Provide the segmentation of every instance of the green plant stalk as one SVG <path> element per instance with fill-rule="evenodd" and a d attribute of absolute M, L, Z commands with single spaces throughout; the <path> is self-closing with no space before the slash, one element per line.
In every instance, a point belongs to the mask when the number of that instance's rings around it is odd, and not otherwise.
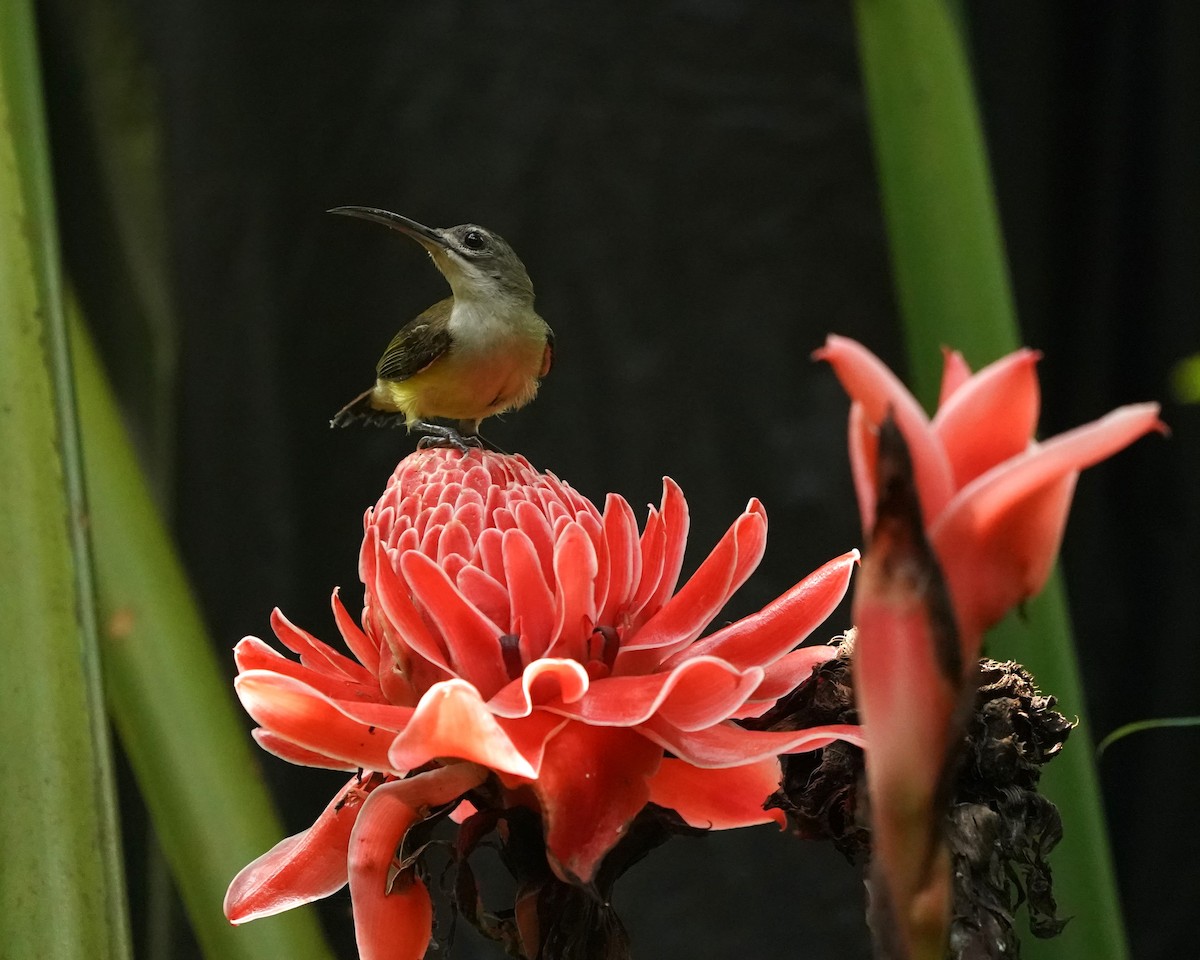
<path fill-rule="evenodd" d="M 4 746 L 0 754 L 0 846 L 0 940 L 5 957 L 122 959 L 131 956 L 120 851 L 111 752 L 101 690 L 82 479 L 67 338 L 62 307 L 58 248 L 32 6 L 26 0 L 0 1 L 0 452 L 0 624 L 0 725 Z"/>
<path fill-rule="evenodd" d="M 960 349 L 974 368 L 1014 349 L 1020 339 L 998 217 L 956 7 L 943 0 L 855 0 L 861 58 L 895 282 L 910 361 L 909 382 L 919 398 L 935 399 L 940 386 L 942 345 Z"/>
<path fill-rule="evenodd" d="M 282 833 L 253 754 L 243 718 L 234 707 L 173 546 L 157 512 L 95 350 L 76 315 L 72 331 L 100 605 L 105 680 L 111 713 L 206 957 L 216 960 L 286 957 L 296 960 L 330 960 L 312 909 L 302 909 L 234 928 L 224 919 L 220 907 L 227 886 L 237 871 L 280 839 Z"/>
<path fill-rule="evenodd" d="M 938 395 L 943 343 L 961 349 L 974 368 L 1016 348 L 1020 339 L 982 133 L 960 26 L 958 5 L 942 0 L 855 0 L 861 59 L 895 279 L 915 392 L 928 403 Z M 1056 894 L 1065 914 L 1074 918 L 1059 938 L 1049 941 L 1021 938 L 1026 960 L 1080 958 L 1091 960 L 1124 960 L 1128 954 L 1094 762 L 1084 716 L 1082 685 L 1060 579 L 1056 573 L 1040 597 L 1030 603 L 1025 623 L 1011 617 L 992 634 L 990 654 L 1019 660 L 1033 671 L 1043 689 L 1058 696 L 1065 709 L 1082 719 L 1071 746 L 1048 768 L 1042 787 L 1062 812 L 1066 835 L 1052 857 Z"/>

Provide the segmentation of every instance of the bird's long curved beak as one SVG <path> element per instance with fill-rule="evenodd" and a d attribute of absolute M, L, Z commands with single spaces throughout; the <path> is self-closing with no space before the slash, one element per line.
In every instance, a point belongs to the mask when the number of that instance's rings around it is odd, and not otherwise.
<path fill-rule="evenodd" d="M 338 206 L 327 211 L 328 213 L 355 217 L 379 223 L 409 235 L 428 249 L 432 246 L 442 251 L 448 246 L 440 231 L 398 214 L 380 208 L 357 206 Z"/>

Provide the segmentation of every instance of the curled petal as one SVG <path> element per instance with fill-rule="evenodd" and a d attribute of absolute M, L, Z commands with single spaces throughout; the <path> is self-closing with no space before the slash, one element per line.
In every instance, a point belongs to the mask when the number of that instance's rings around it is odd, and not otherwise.
<path fill-rule="evenodd" d="M 585 695 L 591 682 L 586 670 L 578 661 L 567 659 L 541 659 L 529 664 L 524 670 L 521 677 L 511 682 L 488 701 L 488 709 L 498 717 L 515 718 L 529 716 L 534 707 L 556 700 L 572 703 Z"/>
<path fill-rule="evenodd" d="M 764 804 L 770 795 L 779 789 L 781 778 L 780 763 L 776 757 L 770 757 L 752 764 L 721 769 L 698 768 L 677 759 L 664 759 L 658 771 L 650 781 L 650 802 L 675 810 L 690 826 L 713 829 L 728 829 L 773 822 L 782 828 L 786 825 L 786 816 L 781 809 L 764 810 Z"/>
<path fill-rule="evenodd" d="M 944 405 L 957 390 L 971 378 L 971 371 L 961 352 L 943 347 L 943 373 L 939 395 L 939 408 Z"/>
<path fill-rule="evenodd" d="M 677 648 L 691 643 L 712 620 L 758 564 L 765 549 L 766 527 L 765 511 L 757 500 L 753 500 L 685 585 L 650 620 L 623 643 L 614 670 L 620 673 L 642 673 L 650 669 Z"/>
<path fill-rule="evenodd" d="M 921 501 L 923 515 L 930 518 L 938 516 L 952 495 L 953 483 L 950 467 L 921 407 L 892 371 L 870 351 L 852 339 L 830 335 L 825 346 L 814 353 L 814 358 L 829 362 L 852 401 L 862 404 L 867 421 L 878 427 L 889 411 L 905 437 L 912 455 Z"/>
<path fill-rule="evenodd" d="M 814 669 L 836 656 L 838 648 L 822 645 L 815 645 L 798 649 L 765 668 L 763 680 L 751 696 L 751 702 L 766 701 L 771 702 L 791 692 L 810 677 Z"/>
<path fill-rule="evenodd" d="M 761 610 L 692 644 L 667 660 L 663 666 L 669 666 L 696 656 L 716 656 L 740 668 L 770 664 L 798 645 L 829 616 L 845 596 L 853 569 L 859 558 L 858 550 L 851 551 L 827 563 Z"/>
<path fill-rule="evenodd" d="M 343 760 L 337 760 L 316 752 L 297 746 L 278 734 L 260 727 L 251 731 L 252 736 L 262 749 L 286 761 L 294 764 L 334 770 L 353 771 L 360 769 L 357 764 Z"/>
<path fill-rule="evenodd" d="M 632 820 L 649 799 L 648 779 L 655 773 L 663 755 L 660 748 L 628 728 L 596 727 L 570 721 L 547 743 L 540 774 L 531 786 L 538 797 L 546 825 L 547 856 L 556 874 L 566 882 L 590 883 L 604 855 L 618 842 Z"/>
<path fill-rule="evenodd" d="M 536 710 L 528 716 L 517 718 L 496 717 L 497 724 L 513 744 L 514 749 L 528 761 L 533 770 L 539 772 L 543 763 L 546 744 L 563 728 L 570 722 L 568 719 L 542 710 Z M 500 779 L 509 783 L 524 782 L 513 780 L 509 774 L 500 773 Z"/>
<path fill-rule="evenodd" d="M 653 717 L 636 729 L 679 758 L 695 766 L 710 769 L 741 766 L 786 753 L 801 752 L 825 746 L 837 739 L 859 746 L 864 746 L 864 737 L 859 725 L 835 724 L 794 731 L 758 731 L 745 729 L 727 721 L 702 730 L 689 732 L 680 730 L 659 717 Z"/>
<path fill-rule="evenodd" d="M 336 701 L 298 680 L 268 670 L 253 670 L 242 674 L 235 681 L 235 690 L 246 710 L 256 722 L 292 743 L 309 751 L 370 770 L 394 771 L 387 759 L 388 745 L 394 732 L 402 727 L 412 712 L 411 708 L 376 704 L 352 704 L 342 701 Z M 368 707 L 374 708 L 375 717 L 360 719 Z"/>
<path fill-rule="evenodd" d="M 663 493 L 659 512 L 665 537 L 665 549 L 663 565 L 657 588 L 647 604 L 650 610 L 656 610 L 665 604 L 675 591 L 682 566 L 690 521 L 686 500 L 679 486 L 670 477 L 663 477 Z"/>
<path fill-rule="evenodd" d="M 1125 406 L 1096 421 L 1058 435 L 987 472 L 961 490 L 929 530 L 929 538 L 946 571 L 965 642 L 999 620 L 1009 608 L 1042 589 L 1061 541 L 1076 472 L 1103 460 L 1152 430 L 1163 429 L 1155 403 Z"/>
<path fill-rule="evenodd" d="M 530 778 L 537 777 L 536 770 L 516 748 L 473 686 L 465 681 L 456 679 L 437 683 L 424 694 L 407 726 L 394 740 L 388 752 L 389 765 L 400 770 L 415 769 L 434 759 L 451 757 L 475 762 L 492 769 Z"/>
<path fill-rule="evenodd" d="M 958 488 L 999 464 L 1026 451 L 1036 428 L 1040 406 L 1040 395 L 1035 366 L 1040 356 L 1036 351 L 1021 349 L 987 366 L 963 385 L 938 410 L 931 426 L 945 451 Z"/>
<path fill-rule="evenodd" d="M 743 672 L 717 658 L 707 657 L 688 661 L 667 672 L 648 675 L 611 677 L 593 681 L 587 696 L 574 702 L 547 702 L 544 709 L 593 725 L 604 726 L 634 726 L 660 713 L 670 722 L 688 730 L 711 725 L 724 719 L 737 709 L 760 683 L 762 674 L 756 667 Z"/>
<path fill-rule="evenodd" d="M 241 870 L 231 883 L 224 899 L 224 913 L 231 923 L 238 924 L 276 914 L 334 893 L 347 882 L 347 850 L 351 831 L 369 790 L 355 777 L 328 805 L 311 827 L 282 841 Z"/>
<path fill-rule="evenodd" d="M 457 764 L 377 787 L 366 800 L 350 835 L 347 859 L 359 960 L 422 960 L 432 934 L 432 908 L 429 895 L 423 884 L 407 871 L 392 879 L 396 852 L 407 830 L 433 807 L 447 804 L 482 782 L 487 772 L 469 764 Z"/>

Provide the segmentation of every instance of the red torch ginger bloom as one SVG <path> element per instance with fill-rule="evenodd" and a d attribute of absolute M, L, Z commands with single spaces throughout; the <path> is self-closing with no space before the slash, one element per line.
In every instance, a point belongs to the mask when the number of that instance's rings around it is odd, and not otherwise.
<path fill-rule="evenodd" d="M 1156 403 L 1124 406 L 1103 418 L 1040 443 L 1032 439 L 1040 410 L 1035 351 L 1019 350 L 972 375 L 961 355 L 947 351 L 939 408 L 931 421 L 911 394 L 877 357 L 853 340 L 831 335 L 816 357 L 829 362 L 851 398 L 850 455 L 863 526 L 870 540 L 854 602 L 856 637 L 853 667 L 855 699 L 867 739 L 866 777 L 871 806 L 873 931 L 889 956 L 923 960 L 943 957 L 950 914 L 950 855 L 942 834 L 946 787 L 974 695 L 982 635 L 1014 606 L 1041 590 L 1055 562 L 1079 470 L 1103 460 L 1152 430 L 1162 429 Z"/>
<path fill-rule="evenodd" d="M 701 634 L 758 564 L 765 546 L 766 520 L 762 505 L 753 500 L 690 579 L 676 591 L 688 526 L 687 503 L 671 480 L 640 534 L 630 504 L 610 494 L 603 511 L 553 476 L 538 473 L 521 457 L 433 449 L 403 460 L 376 506 L 367 512 L 359 567 L 367 594 L 361 630 L 334 596 L 336 622 L 355 659 L 343 656 L 275 614 L 272 624 L 281 643 L 301 656 L 298 664 L 251 637 L 237 645 L 237 693 L 260 727 L 254 734 L 263 747 L 292 762 L 359 772 L 309 830 L 280 844 L 238 874 L 226 898 L 226 914 L 237 923 L 328 895 L 349 880 L 361 957 L 421 957 L 429 938 L 429 900 L 419 880 L 393 863 L 405 829 L 431 809 L 456 801 L 493 775 L 505 805 L 532 807 L 542 818 L 549 864 L 564 881 L 586 883 L 648 801 L 672 808 L 689 824 L 719 829 L 782 820 L 782 813 L 761 808 L 779 780 L 778 754 L 821 747 L 837 737 L 858 742 L 857 727 L 840 725 L 785 732 L 749 731 L 731 721 L 765 712 L 834 652 L 828 647 L 795 648 L 842 600 L 858 553 L 853 550 L 816 571 L 761 611 L 701 638 Z"/>
<path fill-rule="evenodd" d="M 899 379 L 872 353 L 854 340 L 831 335 L 815 357 L 829 362 L 853 401 L 850 419 L 850 456 L 863 527 L 869 534 L 875 523 L 875 465 L 879 427 L 889 409 L 910 451 L 926 533 L 948 580 L 967 663 L 977 658 L 983 633 L 1015 606 L 1040 591 L 1051 572 L 1059 548 L 1079 471 L 1111 456 L 1148 432 L 1165 429 L 1159 420 L 1157 403 L 1126 405 L 1095 421 L 1039 443 L 1034 437 L 1041 403 L 1035 366 L 1040 354 L 1027 348 L 1016 351 L 972 375 L 960 353 L 947 351 L 938 410 L 931 421 Z"/>

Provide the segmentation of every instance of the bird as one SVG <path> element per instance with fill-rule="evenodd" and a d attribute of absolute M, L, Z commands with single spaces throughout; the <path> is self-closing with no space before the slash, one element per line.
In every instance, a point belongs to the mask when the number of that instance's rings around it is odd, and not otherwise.
<path fill-rule="evenodd" d="M 452 289 L 451 296 L 434 304 L 401 328 L 388 345 L 376 367 L 376 383 L 341 408 L 330 421 L 330 427 L 341 427 L 359 421 L 379 425 L 405 425 L 408 431 L 425 434 L 418 446 L 447 445 L 463 450 L 484 444 L 478 429 L 485 418 L 527 405 L 554 362 L 554 336 L 550 327 L 534 310 L 534 290 L 525 267 L 510 245 L 497 234 L 472 222 L 446 228 L 432 228 L 398 214 L 375 207 L 338 206 L 327 212 L 377 222 L 406 234 L 423 246 Z M 433 420 L 455 421 L 452 427 Z"/>

